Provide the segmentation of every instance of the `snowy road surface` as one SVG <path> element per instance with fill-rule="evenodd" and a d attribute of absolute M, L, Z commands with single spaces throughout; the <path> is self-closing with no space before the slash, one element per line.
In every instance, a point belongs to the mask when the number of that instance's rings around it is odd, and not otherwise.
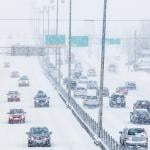
<path fill-rule="evenodd" d="M 63 150 L 96 150 L 101 149 L 94 145 L 92 140 L 89 136 L 80 125 L 71 113 L 65 106 L 60 98 L 54 90 L 50 83 L 43 74 L 39 64 L 37 58 L 33 57 L 18 57 L 0 56 L 0 95 L 1 99 L 0 104 L 0 147 L 4 150 L 14 150 L 33 149 L 44 150 L 42 149 Z M 52 148 L 27 148 L 27 137 L 26 132 L 33 126 L 48 126 L 49 130 L 53 132 L 52 137 Z M 10 108 L 23 108 L 27 112 L 26 117 L 26 124 L 16 124 L 8 125 L 8 117 L 6 113 L 8 112 Z M 51 97 L 50 104 L 50 108 L 34 108 L 33 102 L 33 98 L 36 93 L 39 89 L 43 90 Z M 25 74 L 29 77 L 31 86 L 29 87 L 18 87 L 17 79 L 10 78 L 11 71 L 15 71 L 14 70 L 18 71 L 21 75 Z M 21 102 L 15 103 L 8 103 L 7 100 L 6 93 L 10 90 L 18 90 L 21 94 Z M 3 62 L 8 61 L 12 64 L 10 68 L 3 68 Z"/>

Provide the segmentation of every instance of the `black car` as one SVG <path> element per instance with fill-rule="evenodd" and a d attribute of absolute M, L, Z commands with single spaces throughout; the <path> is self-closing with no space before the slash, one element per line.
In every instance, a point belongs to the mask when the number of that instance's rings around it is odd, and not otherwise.
<path fill-rule="evenodd" d="M 130 122 L 134 123 L 135 124 L 150 124 L 150 111 L 149 113 L 147 109 L 138 109 L 134 110 L 134 111 L 130 113 Z"/>
<path fill-rule="evenodd" d="M 46 127 L 31 127 L 29 131 L 28 133 L 27 131 L 28 139 L 28 147 L 51 147 L 51 136 L 52 132 L 49 132 L 48 128 Z"/>
<path fill-rule="evenodd" d="M 7 114 L 9 115 L 8 119 L 8 123 L 10 124 L 17 123 L 25 123 L 25 117 L 26 111 L 25 113 L 23 109 L 10 109 L 10 110 Z"/>
<path fill-rule="evenodd" d="M 134 82 L 127 82 L 126 81 L 125 86 L 128 90 L 136 90 L 136 83 Z"/>
<path fill-rule="evenodd" d="M 126 107 L 126 105 L 125 96 L 120 94 L 116 94 L 118 93 L 114 94 L 110 97 L 109 102 L 109 106 L 112 107 Z"/>
<path fill-rule="evenodd" d="M 50 97 L 49 97 L 44 93 L 46 92 L 44 92 L 40 90 L 39 90 L 34 98 L 34 106 L 37 107 L 49 107 L 49 101 Z"/>
<path fill-rule="evenodd" d="M 150 101 L 148 100 L 138 100 L 138 102 L 137 100 L 135 104 L 134 102 L 133 109 L 147 109 L 150 113 Z"/>

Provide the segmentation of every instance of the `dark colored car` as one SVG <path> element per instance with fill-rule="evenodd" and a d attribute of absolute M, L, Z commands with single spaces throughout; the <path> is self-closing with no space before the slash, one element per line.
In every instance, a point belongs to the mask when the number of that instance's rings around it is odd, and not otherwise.
<path fill-rule="evenodd" d="M 130 113 L 130 122 L 134 123 L 135 124 L 150 124 L 150 111 L 149 113 L 147 109 L 138 109 L 134 110 L 134 111 Z"/>
<path fill-rule="evenodd" d="M 17 91 L 9 91 L 7 94 L 8 99 L 7 97 L 8 102 L 19 102 L 20 100 L 20 93 Z"/>
<path fill-rule="evenodd" d="M 126 81 L 125 86 L 128 90 L 136 90 L 136 83 L 134 82 L 127 82 Z"/>
<path fill-rule="evenodd" d="M 91 80 L 90 79 L 87 83 L 87 88 L 90 89 L 98 89 L 98 85 L 97 81 Z"/>
<path fill-rule="evenodd" d="M 136 102 L 133 106 L 134 111 L 136 109 L 147 109 L 150 113 L 150 101 L 146 100 L 140 100 L 136 101 Z"/>
<path fill-rule="evenodd" d="M 125 96 L 123 95 L 118 94 L 114 94 L 110 97 L 109 102 L 109 106 L 112 107 L 124 107 L 122 108 L 126 107 L 126 105 Z"/>
<path fill-rule="evenodd" d="M 9 124 L 18 123 L 25 123 L 25 117 L 26 111 L 25 113 L 23 109 L 10 109 L 10 110 L 7 114 L 9 115 L 8 122 Z"/>
<path fill-rule="evenodd" d="M 51 147 L 51 136 L 52 132 L 49 132 L 48 128 L 46 127 L 34 127 L 30 128 L 29 132 L 27 132 L 28 138 L 28 147 Z"/>
<path fill-rule="evenodd" d="M 22 87 L 26 86 L 29 86 L 29 80 L 27 76 L 24 75 L 19 78 L 19 82 L 18 86 L 21 86 L 19 87 L 24 86 Z"/>
<path fill-rule="evenodd" d="M 69 85 L 72 90 L 74 90 L 76 88 L 77 84 L 76 80 L 71 80 L 70 82 L 68 81 L 66 85 L 67 88 L 69 88 Z"/>
<path fill-rule="evenodd" d="M 109 89 L 106 87 L 104 87 L 103 90 L 103 97 L 109 97 Z"/>
<path fill-rule="evenodd" d="M 119 87 L 117 88 L 116 89 L 116 93 L 121 93 L 119 94 L 127 95 L 128 93 L 128 89 L 125 87 Z"/>
<path fill-rule="evenodd" d="M 124 128 L 123 131 L 118 132 L 121 134 L 120 137 L 120 141 L 121 149 L 128 150 L 134 149 L 135 150 L 143 150 L 143 149 L 147 150 L 148 148 L 148 137 L 146 132 L 144 128 Z"/>
<path fill-rule="evenodd" d="M 49 107 L 49 101 L 50 97 L 47 96 L 46 93 L 40 90 L 39 90 L 34 98 L 34 106 L 37 107 Z"/>

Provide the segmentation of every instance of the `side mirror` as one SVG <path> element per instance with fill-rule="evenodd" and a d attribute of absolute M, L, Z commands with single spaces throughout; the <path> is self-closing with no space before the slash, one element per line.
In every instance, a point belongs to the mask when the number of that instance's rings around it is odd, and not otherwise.
<path fill-rule="evenodd" d="M 8 111 L 7 114 L 10 114 Z"/>
<path fill-rule="evenodd" d="M 50 136 L 52 133 L 53 132 L 49 132 Z"/>
<path fill-rule="evenodd" d="M 133 115 L 133 112 L 130 112 L 130 115 Z"/>
<path fill-rule="evenodd" d="M 27 135 L 29 135 L 29 132 L 26 132 Z"/>
<path fill-rule="evenodd" d="M 120 131 L 118 132 L 121 134 L 124 132 Z"/>

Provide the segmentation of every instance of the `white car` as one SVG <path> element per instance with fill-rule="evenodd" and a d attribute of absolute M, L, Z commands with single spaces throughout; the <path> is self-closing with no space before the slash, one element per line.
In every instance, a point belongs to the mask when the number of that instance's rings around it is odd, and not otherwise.
<path fill-rule="evenodd" d="M 77 83 L 77 85 L 74 91 L 74 97 L 79 97 L 84 98 L 86 96 L 87 84 L 83 83 Z"/>
<path fill-rule="evenodd" d="M 18 82 L 19 82 L 18 86 L 29 86 L 29 80 L 27 76 L 24 75 L 20 77 Z"/>
<path fill-rule="evenodd" d="M 92 106 L 93 107 L 94 106 L 95 107 L 99 106 L 99 98 L 97 89 L 87 89 L 85 98 L 83 104 L 90 107 Z"/>

